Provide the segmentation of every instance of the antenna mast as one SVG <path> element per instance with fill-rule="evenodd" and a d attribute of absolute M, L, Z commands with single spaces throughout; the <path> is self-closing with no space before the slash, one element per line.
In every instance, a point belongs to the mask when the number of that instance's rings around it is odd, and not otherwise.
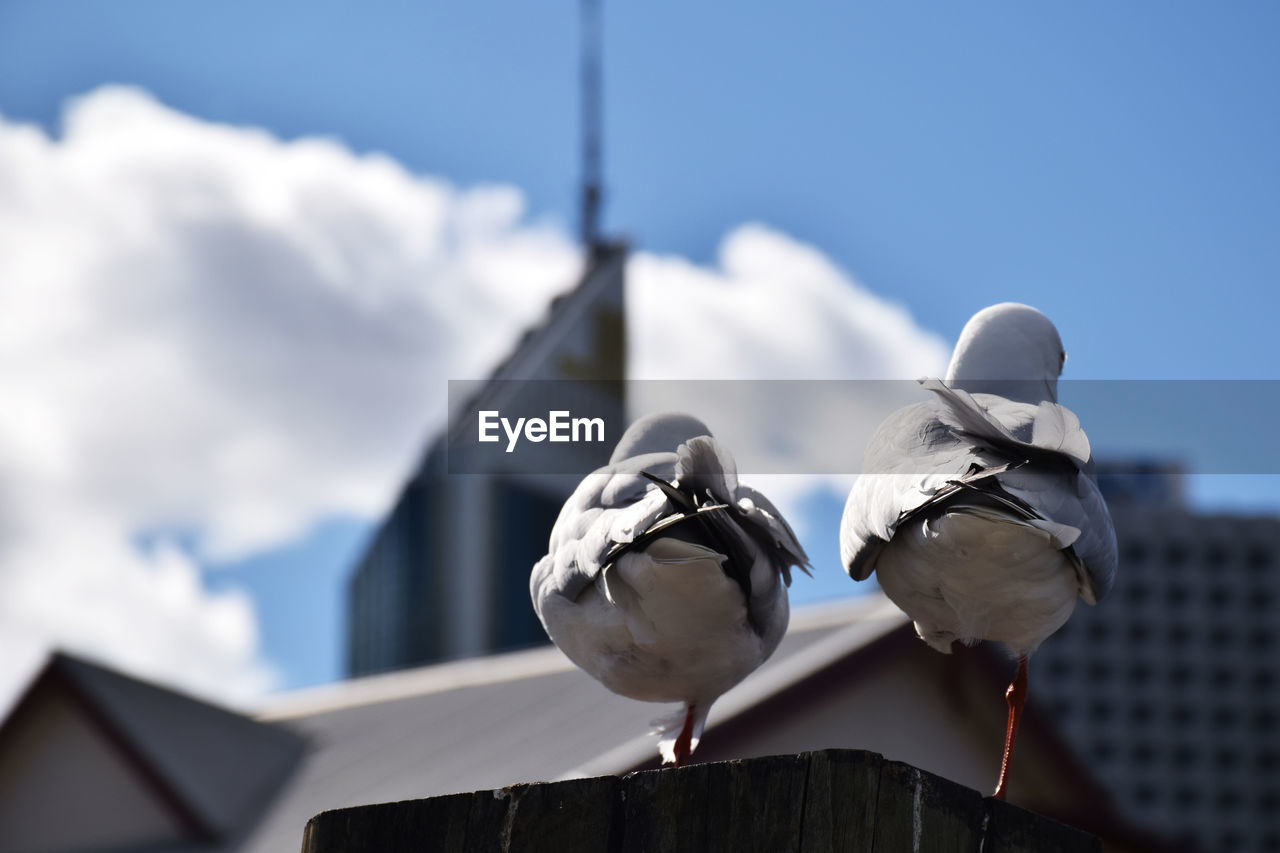
<path fill-rule="evenodd" d="M 582 176 L 581 239 L 585 247 L 594 248 L 599 242 L 599 216 L 602 197 L 602 146 L 601 141 L 602 125 L 601 44 L 602 40 L 600 0 L 581 0 L 581 31 L 582 141 L 583 172 Z"/>

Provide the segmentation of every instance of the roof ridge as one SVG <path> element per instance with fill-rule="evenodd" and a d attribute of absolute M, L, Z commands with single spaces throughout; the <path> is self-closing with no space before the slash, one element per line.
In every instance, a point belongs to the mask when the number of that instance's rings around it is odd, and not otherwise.
<path fill-rule="evenodd" d="M 252 717 L 261 722 L 277 721 L 443 692 L 460 688 L 510 682 L 574 669 L 574 665 L 557 647 L 549 646 L 463 659 L 298 689 L 266 697 Z M 865 612 L 873 612 L 882 606 L 883 594 L 872 594 L 799 607 L 793 612 L 788 633 L 815 631 L 847 623 Z"/>

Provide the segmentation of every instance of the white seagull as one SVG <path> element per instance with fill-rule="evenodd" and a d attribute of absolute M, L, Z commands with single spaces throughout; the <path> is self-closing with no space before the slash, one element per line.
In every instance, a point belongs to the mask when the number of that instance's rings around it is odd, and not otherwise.
<path fill-rule="evenodd" d="M 1113 524 L 1095 481 L 1089 442 L 1074 413 L 1057 404 L 1057 381 L 1066 358 L 1057 331 L 1046 316 L 1025 304 L 1004 303 L 981 310 L 965 325 L 944 381 L 921 380 L 934 397 L 894 412 L 879 428 L 866 448 L 863 471 L 847 499 L 840 530 L 841 558 L 851 578 L 864 581 L 874 571 L 885 594 L 914 621 L 918 635 L 936 650 L 949 654 L 953 642 L 997 641 L 1006 645 L 1019 661 L 1007 695 L 1009 710 L 1000 774 L 994 796 L 1005 798 L 1012 746 L 1025 700 L 1028 656 L 1069 618 L 1079 597 L 1095 605 L 1112 587 L 1118 559 Z"/>
<path fill-rule="evenodd" d="M 684 703 L 678 715 L 657 721 L 663 763 L 683 764 L 697 746 L 712 702 L 766 661 L 783 637 L 789 621 L 788 587 L 793 564 L 807 571 L 808 559 L 789 526 L 765 496 L 738 482 L 733 459 L 702 422 L 685 414 L 660 414 L 639 419 L 624 433 L 607 466 L 588 475 L 565 503 L 551 533 L 548 554 L 533 567 L 530 584 L 534 607 L 551 640 L 577 665 L 615 693 L 642 701 Z"/>

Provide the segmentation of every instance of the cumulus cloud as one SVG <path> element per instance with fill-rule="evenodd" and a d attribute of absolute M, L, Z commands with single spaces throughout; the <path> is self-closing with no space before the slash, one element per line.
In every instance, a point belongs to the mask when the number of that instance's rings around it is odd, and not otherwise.
<path fill-rule="evenodd" d="M 337 513 L 371 516 L 381 511 L 417 454 L 424 430 L 444 409 L 446 379 L 480 375 L 578 274 L 580 254 L 560 227 L 526 220 L 522 195 L 510 186 L 459 190 L 444 181 L 412 175 L 384 155 L 359 156 L 322 138 L 283 142 L 261 131 L 215 125 L 169 110 L 138 90 L 107 87 L 70 105 L 59 139 L 28 126 L 0 120 L 0 516 L 0 637 L 11 682 L 53 643 L 96 654 L 204 691 L 248 695 L 271 682 L 257 650 L 252 607 L 241 595 L 204 593 L 190 559 L 171 547 L 143 553 L 135 545 L 140 532 L 181 530 L 193 535 L 200 558 L 230 558 L 291 540 L 319 518 Z"/>
<path fill-rule="evenodd" d="M 356 157 L 334 142 L 311 139 L 285 144 L 260 132 L 212 125 L 168 110 L 137 91 L 113 87 L 76 102 L 66 117 L 64 137 L 55 143 L 31 128 L 5 126 L 0 177 L 0 236 L 8 381 L 28 388 L 29 417 L 44 418 L 45 426 L 25 431 L 45 455 L 75 469 L 76 486 L 111 504 L 129 525 L 198 525 L 203 547 L 224 556 L 240 554 L 296 534 L 320 510 L 368 512 L 387 498 L 387 475 L 410 458 L 423 424 L 442 404 L 437 385 L 447 376 L 479 375 L 578 267 L 577 253 L 558 228 L 525 224 L 519 191 L 501 187 L 459 192 L 444 182 L 412 176 L 385 156 Z"/>
<path fill-rule="evenodd" d="M 678 257 L 637 254 L 628 271 L 628 318 L 631 325 L 631 362 L 636 379 L 655 380 L 634 385 L 633 406 L 638 412 L 670 410 L 696 411 L 734 453 L 740 471 L 771 497 L 804 537 L 804 506 L 818 495 L 842 501 L 856 475 L 867 439 L 888 412 L 919 398 L 914 382 L 838 382 L 821 380 L 909 380 L 944 372 L 950 351 L 936 335 L 919 328 L 905 309 L 872 292 L 814 248 L 758 223 L 737 227 L 723 240 L 715 267 L 698 266 Z M 811 532 L 835 541 L 831 530 Z"/>
<path fill-rule="evenodd" d="M 782 379 L 910 379 L 943 369 L 950 353 L 937 336 L 920 329 L 905 309 L 874 294 L 814 248 L 758 223 L 737 227 L 722 241 L 717 267 L 701 267 L 682 258 L 639 253 L 629 265 L 628 306 L 635 379 L 777 380 Z"/>
<path fill-rule="evenodd" d="M 244 698 L 270 687 L 274 676 L 258 645 L 252 602 L 239 592 L 210 593 L 201 586 L 198 561 L 242 556 L 293 540 L 319 519 L 340 513 L 374 518 L 382 512 L 444 411 L 447 379 L 481 378 L 580 271 L 581 254 L 558 224 L 529 219 L 519 190 L 501 186 L 460 189 L 443 180 L 412 174 L 384 155 L 357 155 L 330 139 L 283 141 L 259 130 L 213 124 L 168 109 L 140 91 L 111 86 L 72 103 L 58 136 L 0 118 L 0 545 L 0 696 L 52 645 L 93 654 L 136 672 L 224 698 Z M 713 268 L 642 252 L 631 259 L 628 306 L 635 375 L 729 379 L 907 377 L 939 370 L 946 358 L 940 341 L 916 327 L 907 313 L 866 290 L 816 250 L 758 224 L 731 231 Z M 194 555 L 165 540 L 165 531 L 182 531 Z"/>

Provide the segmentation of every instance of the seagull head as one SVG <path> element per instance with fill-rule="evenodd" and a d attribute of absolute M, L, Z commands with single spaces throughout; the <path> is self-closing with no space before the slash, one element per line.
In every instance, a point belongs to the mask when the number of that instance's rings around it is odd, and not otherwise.
<path fill-rule="evenodd" d="M 1058 332 L 1051 321 L 1035 308 L 1017 303 L 1002 303 L 982 309 L 969 320 L 962 331 L 947 372 L 946 381 L 950 386 L 971 392 L 984 392 L 1026 402 L 1057 401 L 1057 385 L 1066 357 Z"/>
<path fill-rule="evenodd" d="M 696 437 L 712 435 L 704 423 L 690 415 L 678 413 L 659 413 L 645 416 L 633 422 L 620 439 L 610 459 L 610 464 L 615 464 L 623 460 L 648 453 L 663 452 L 675 452 L 679 446 Z"/>

